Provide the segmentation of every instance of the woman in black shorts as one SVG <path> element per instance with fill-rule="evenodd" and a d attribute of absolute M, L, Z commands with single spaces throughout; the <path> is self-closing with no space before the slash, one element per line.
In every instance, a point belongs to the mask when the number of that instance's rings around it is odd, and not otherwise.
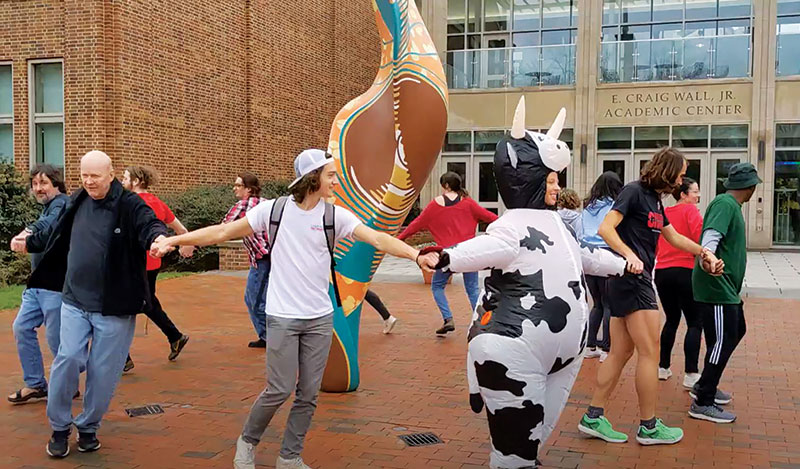
<path fill-rule="evenodd" d="M 655 415 L 658 386 L 660 316 L 653 281 L 656 248 L 660 233 L 671 245 L 697 256 L 702 254 L 704 266 L 716 272 L 721 272 L 722 264 L 712 253 L 676 231 L 666 218 L 661 197 L 673 192 L 681 183 L 687 167 L 686 159 L 681 153 L 671 148 L 661 148 L 644 167 L 639 180 L 626 185 L 615 201 L 613 208 L 603 221 L 598 231 L 611 248 L 627 260 L 625 276 L 609 278 L 609 301 L 612 316 L 610 330 L 612 345 L 607 359 L 600 366 L 597 376 L 597 386 L 589 408 L 579 424 L 579 431 L 609 442 L 626 442 L 627 435 L 614 430 L 603 414 L 603 408 L 618 381 L 622 371 L 635 350 L 638 355 L 636 371 L 636 386 L 641 420 L 636 439 L 642 445 L 678 443 L 683 437 L 682 429 L 666 427 Z"/>

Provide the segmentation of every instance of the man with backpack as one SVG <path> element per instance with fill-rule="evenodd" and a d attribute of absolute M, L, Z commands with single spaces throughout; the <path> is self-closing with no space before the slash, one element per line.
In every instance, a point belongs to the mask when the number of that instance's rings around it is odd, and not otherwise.
<path fill-rule="evenodd" d="M 234 467 L 240 469 L 255 469 L 255 448 L 274 414 L 296 388 L 296 396 L 290 412 L 276 468 L 307 468 L 300 456 L 305 435 L 310 425 L 327 360 L 333 333 L 333 306 L 328 291 L 334 263 L 332 253 L 334 244 L 345 237 L 364 242 L 390 254 L 414 260 L 423 268 L 431 269 L 438 261 L 438 254 L 421 255 L 418 251 L 387 234 L 378 232 L 366 226 L 351 212 L 341 207 L 336 207 L 324 201 L 333 195 L 338 178 L 333 158 L 320 149 L 303 150 L 295 159 L 294 167 L 297 178 L 290 185 L 291 197 L 264 201 L 248 212 L 245 218 L 226 224 L 208 227 L 186 234 L 165 239 L 154 247 L 152 254 L 161 256 L 178 245 L 209 245 L 246 236 L 259 231 L 267 231 L 271 250 L 272 275 L 268 286 L 266 307 L 269 336 L 267 343 L 267 386 L 254 403 L 237 443 Z M 338 289 L 334 286 L 338 302 Z"/>

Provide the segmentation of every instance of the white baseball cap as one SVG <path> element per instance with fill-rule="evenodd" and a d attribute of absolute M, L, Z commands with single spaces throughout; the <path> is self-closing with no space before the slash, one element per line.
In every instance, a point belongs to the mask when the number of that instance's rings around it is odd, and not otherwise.
<path fill-rule="evenodd" d="M 333 159 L 331 155 L 322 150 L 316 149 L 307 149 L 300 153 L 294 160 L 294 167 L 296 178 L 287 188 L 291 188 L 301 180 L 306 175 L 315 170 L 320 168 L 333 161 Z"/>

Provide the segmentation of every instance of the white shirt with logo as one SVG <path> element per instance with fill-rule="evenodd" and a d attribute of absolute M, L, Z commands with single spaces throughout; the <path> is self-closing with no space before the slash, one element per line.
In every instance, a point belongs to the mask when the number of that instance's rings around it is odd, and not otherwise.
<path fill-rule="evenodd" d="M 297 319 L 314 319 L 333 313 L 333 304 L 329 295 L 330 263 L 330 256 L 323 226 L 324 204 L 322 200 L 310 211 L 301 210 L 291 197 L 286 205 L 271 253 L 271 266 L 266 301 L 266 311 L 268 315 L 284 318 Z M 335 210 L 335 236 L 337 242 L 344 238 L 351 238 L 356 227 L 362 223 L 353 213 L 338 205 Z M 254 232 L 262 231 L 268 232 L 270 215 L 275 199 L 264 201 L 246 213 L 247 219 Z"/>

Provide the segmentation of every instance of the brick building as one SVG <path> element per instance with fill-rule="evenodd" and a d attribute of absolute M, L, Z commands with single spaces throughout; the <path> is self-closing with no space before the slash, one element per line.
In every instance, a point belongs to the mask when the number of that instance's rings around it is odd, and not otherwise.
<path fill-rule="evenodd" d="M 370 0 L 294 0 L 288 3 L 263 0 L 159 0 L 19 0 L 0 3 L 0 160 L 12 161 L 20 171 L 27 171 L 31 163 L 42 161 L 64 166 L 70 187 L 77 186 L 79 158 L 90 149 L 103 149 L 113 158 L 117 167 L 141 162 L 155 166 L 162 174 L 161 192 L 175 191 L 191 185 L 228 183 L 240 169 L 249 168 L 265 179 L 290 178 L 292 158 L 304 147 L 326 145 L 332 119 L 340 107 L 367 88 L 376 74 L 380 45 Z"/>

